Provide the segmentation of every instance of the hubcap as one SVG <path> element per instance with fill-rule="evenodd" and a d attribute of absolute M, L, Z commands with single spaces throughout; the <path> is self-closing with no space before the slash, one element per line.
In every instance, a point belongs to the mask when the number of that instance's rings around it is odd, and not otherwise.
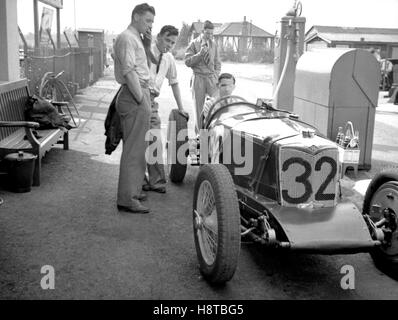
<path fill-rule="evenodd" d="M 393 215 L 397 220 L 398 210 L 398 182 L 388 182 L 383 187 L 376 191 L 373 197 L 370 205 L 371 211 L 370 215 L 372 219 L 376 224 L 384 218 L 383 213 L 385 209 L 390 209 L 394 213 Z M 382 246 L 382 250 L 388 255 L 398 255 L 398 230 L 394 230 L 390 246 Z"/>
<path fill-rule="evenodd" d="M 218 244 L 218 227 L 217 214 L 213 189 L 209 181 L 205 180 L 201 184 L 199 189 L 195 213 L 196 217 L 194 223 L 197 237 L 201 253 L 203 258 L 208 265 L 212 265 L 215 261 Z"/>

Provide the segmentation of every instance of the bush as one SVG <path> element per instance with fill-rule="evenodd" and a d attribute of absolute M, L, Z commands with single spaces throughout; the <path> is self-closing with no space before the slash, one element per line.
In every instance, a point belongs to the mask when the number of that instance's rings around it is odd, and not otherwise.
<path fill-rule="evenodd" d="M 233 47 L 230 43 L 226 43 L 228 44 L 225 46 L 223 51 L 220 56 L 221 60 L 224 61 L 238 62 L 239 60 L 239 56 L 237 52 L 236 53 Z"/>
<path fill-rule="evenodd" d="M 184 60 L 185 56 L 186 48 L 181 48 L 177 49 L 174 49 L 172 53 L 174 56 L 176 60 Z"/>

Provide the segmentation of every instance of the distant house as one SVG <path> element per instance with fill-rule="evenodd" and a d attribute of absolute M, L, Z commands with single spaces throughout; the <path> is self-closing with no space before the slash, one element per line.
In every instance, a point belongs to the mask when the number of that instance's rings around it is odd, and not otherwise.
<path fill-rule="evenodd" d="M 242 22 L 214 23 L 214 38 L 217 42 L 220 48 L 221 56 L 229 60 L 234 60 L 239 61 L 246 60 L 268 60 L 272 61 L 273 57 L 274 43 L 274 36 L 268 32 L 247 21 L 245 16 Z M 204 23 L 199 21 L 192 24 L 190 30 L 190 38 L 191 40 L 197 37 L 202 32 Z"/>
<path fill-rule="evenodd" d="M 339 47 L 344 48 L 357 48 L 368 49 L 373 48 L 379 50 L 381 58 L 398 58 L 398 29 L 380 28 L 367 28 L 347 27 L 325 26 L 314 25 L 307 32 L 305 38 L 305 46 L 306 50 L 310 50 L 313 48 Z"/>
<path fill-rule="evenodd" d="M 107 64 L 106 59 L 106 53 L 105 34 L 103 29 L 82 28 L 77 30 L 79 47 L 82 48 L 93 48 L 91 54 L 93 55 L 93 59 L 91 59 L 90 68 L 90 82 L 98 78 L 103 76 L 103 67 Z M 94 65 L 99 68 L 96 70 L 91 70 Z M 101 61 L 98 63 L 94 63 L 97 58 Z"/>
<path fill-rule="evenodd" d="M 78 35 L 79 45 L 81 47 L 90 47 L 103 48 L 104 42 L 104 30 L 102 29 L 83 28 L 77 30 Z"/>
<path fill-rule="evenodd" d="M 245 16 L 243 22 L 232 22 L 223 24 L 219 29 L 214 31 L 214 36 L 221 49 L 221 54 L 225 54 L 232 51 L 235 53 L 238 61 L 246 59 L 251 60 L 266 60 L 266 57 L 271 60 L 272 60 L 274 48 L 274 36 L 268 32 L 247 21 Z"/>

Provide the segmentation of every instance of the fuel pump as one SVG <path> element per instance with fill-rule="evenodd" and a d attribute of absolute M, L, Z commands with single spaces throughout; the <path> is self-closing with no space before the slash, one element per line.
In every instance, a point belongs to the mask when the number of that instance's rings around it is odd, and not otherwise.
<path fill-rule="evenodd" d="M 298 60 L 304 51 L 304 43 L 306 18 L 302 17 L 301 18 L 302 6 L 301 2 L 294 1 L 294 5 L 289 11 L 281 20 L 281 24 L 280 35 L 275 37 L 275 50 L 274 67 L 273 88 L 274 92 L 273 97 L 273 105 L 278 108 L 293 111 L 295 73 L 296 65 Z"/>

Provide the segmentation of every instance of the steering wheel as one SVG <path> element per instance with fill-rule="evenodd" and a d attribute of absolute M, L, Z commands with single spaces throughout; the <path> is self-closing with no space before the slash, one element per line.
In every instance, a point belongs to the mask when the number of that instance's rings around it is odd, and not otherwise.
<path fill-rule="evenodd" d="M 247 101 L 243 98 L 239 96 L 235 95 L 227 95 L 229 96 L 225 96 L 218 99 L 214 102 L 212 104 L 209 109 L 207 117 L 210 117 L 216 105 L 220 103 L 225 100 L 230 99 L 234 99 L 240 101 L 245 102 Z M 225 106 L 221 106 L 224 107 L 229 106 L 227 105 Z M 234 102 L 236 102 L 235 100 Z"/>
<path fill-rule="evenodd" d="M 249 102 L 248 102 L 244 99 L 238 96 L 228 96 L 227 97 L 223 97 L 223 98 L 218 100 L 214 103 L 212 105 L 210 111 L 212 111 L 212 113 L 209 112 L 205 122 L 203 124 L 203 128 L 207 128 L 210 123 L 213 119 L 215 115 L 216 114 L 220 111 L 228 107 L 233 106 L 242 106 L 242 105 L 250 107 L 256 110 L 262 109 L 261 107 Z M 222 106 L 219 108 L 214 112 L 213 111 L 215 105 L 221 101 L 222 101 L 227 98 L 237 98 L 242 101 L 234 101 L 233 103 Z"/>
<path fill-rule="evenodd" d="M 221 97 L 211 104 L 210 108 L 207 115 L 207 119 L 213 118 L 212 117 L 212 114 L 215 108 L 215 106 L 225 100 L 230 99 L 234 99 L 239 101 L 235 101 L 233 102 L 243 101 L 241 102 L 245 102 L 247 101 L 243 98 L 239 96 L 235 95 L 229 95 L 227 96 Z M 203 117 L 204 111 L 203 109 L 201 116 L 201 120 L 202 118 L 203 120 L 203 125 L 205 125 L 210 121 L 205 121 L 206 119 L 203 119 Z M 216 111 L 218 111 L 230 105 L 224 105 L 226 106 L 222 106 Z"/>

